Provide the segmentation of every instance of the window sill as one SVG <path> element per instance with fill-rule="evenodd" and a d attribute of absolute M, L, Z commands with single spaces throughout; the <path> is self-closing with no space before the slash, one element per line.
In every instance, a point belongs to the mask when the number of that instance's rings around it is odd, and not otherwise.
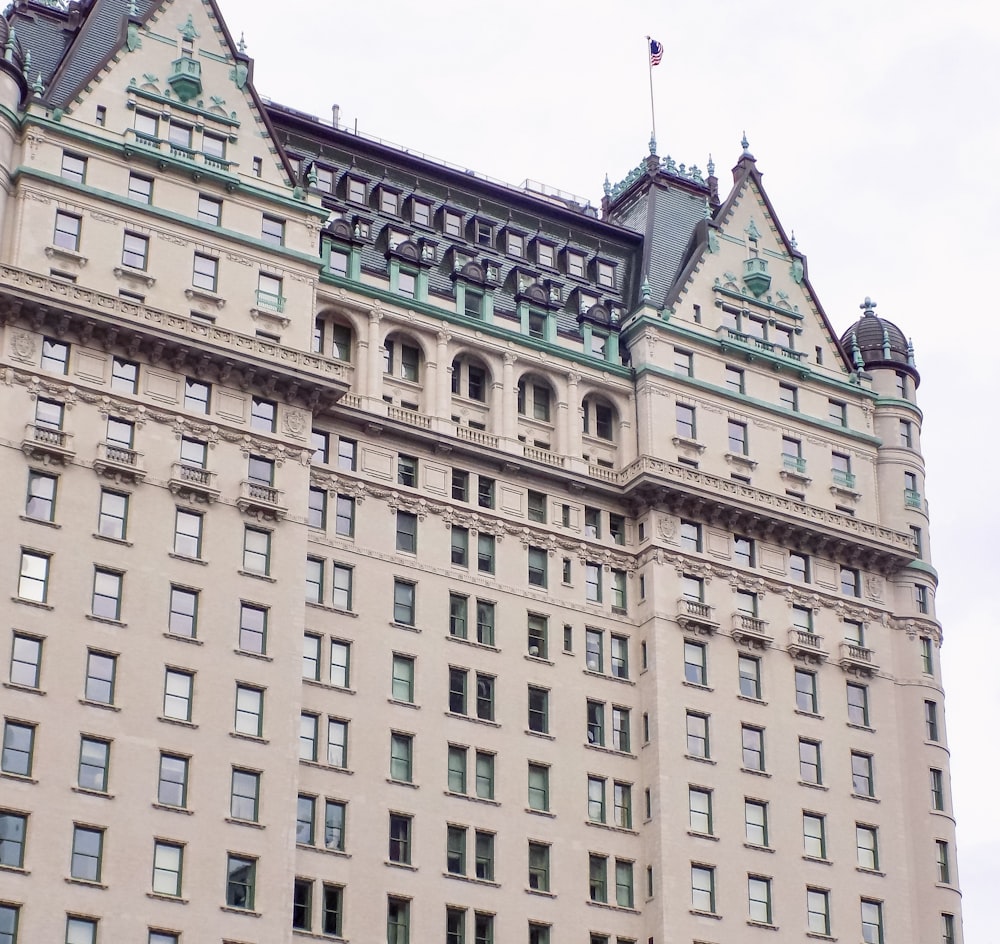
<path fill-rule="evenodd" d="M 20 515 L 19 519 L 23 521 L 39 524 L 56 529 L 61 529 L 62 525 L 52 521 L 31 516 L 25 515 Z"/>
<path fill-rule="evenodd" d="M 249 909 L 233 907 L 228 905 L 226 906 L 220 906 L 220 910 L 224 912 L 236 915 L 242 915 L 250 917 L 258 918 L 262 917 L 262 913 Z"/>
<path fill-rule="evenodd" d="M 529 814 L 541 816 L 551 819 L 555 819 L 557 814 L 550 812 L 552 811 L 535 809 L 525 806 L 524 811 Z"/>
<path fill-rule="evenodd" d="M 471 802 L 484 804 L 497 807 L 501 806 L 500 801 L 490 798 L 486 798 L 468 794 L 457 793 L 445 790 L 444 795 L 469 801 Z M 545 814 L 548 815 L 555 815 L 553 814 Z"/>
<path fill-rule="evenodd" d="M 0 863 L 0 872 L 20 874 L 27 876 L 31 874 L 31 871 L 19 866 L 13 866 Z"/>
<path fill-rule="evenodd" d="M 815 712 L 811 712 L 796 708 L 793 712 L 797 715 L 805 717 L 813 718 L 820 721 L 825 720 L 824 716 Z"/>
<path fill-rule="evenodd" d="M 857 866 L 856 871 L 863 874 L 885 877 L 886 873 L 880 870 Z M 940 885 L 942 883 L 936 883 Z"/>
<path fill-rule="evenodd" d="M 720 838 L 719 836 L 698 831 L 688 830 L 687 835 L 697 838 L 706 839 L 712 841 L 718 842 Z"/>
<path fill-rule="evenodd" d="M 70 789 L 76 793 L 111 800 L 115 799 L 115 795 L 108 792 L 89 788 L 83 788 L 78 786 L 74 786 Z"/>
<path fill-rule="evenodd" d="M 342 850 L 333 849 L 322 846 L 297 843 L 296 848 L 303 850 L 309 850 L 326 855 L 330 855 L 346 859 L 351 859 L 352 855 Z"/>
<path fill-rule="evenodd" d="M 546 740 L 552 741 L 556 740 L 555 736 L 547 732 L 541 732 L 527 728 L 523 730 L 525 734 L 530 736 L 540 738 Z"/>
<path fill-rule="evenodd" d="M 226 305 L 226 299 L 213 291 L 192 286 L 184 290 L 184 295 L 189 301 L 195 300 L 215 305 L 220 310 Z"/>
<path fill-rule="evenodd" d="M 750 696 L 740 694 L 737 696 L 738 700 L 744 701 L 746 702 L 763 706 L 767 707 L 768 702 L 764 700 Z"/>
<path fill-rule="evenodd" d="M 399 862 L 387 859 L 383 863 L 387 866 L 413 872 L 418 871 L 418 867 L 409 863 Z"/>
<path fill-rule="evenodd" d="M 356 695 L 356 690 L 335 685 L 332 683 L 324 682 L 317 679 L 303 678 L 303 682 L 312 686 L 327 690 L 340 692 L 345 694 Z"/>
<path fill-rule="evenodd" d="M 546 665 L 554 665 L 554 662 L 546 657 L 528 654 L 523 655 L 524 660 L 534 663 Z"/>
<path fill-rule="evenodd" d="M 832 859 L 822 858 L 807 855 L 803 855 L 802 858 L 805 861 L 812 862 L 829 866 L 833 865 Z"/>
<path fill-rule="evenodd" d="M 2 686 L 9 689 L 43 696 L 47 694 L 47 692 L 36 687 L 12 682 L 3 682 Z"/>
<path fill-rule="evenodd" d="M 12 596 L 11 599 L 13 602 L 50 611 L 54 610 L 54 607 L 46 603 L 16 596 Z"/>
<path fill-rule="evenodd" d="M 98 881 L 94 881 L 70 877 L 66 877 L 64 879 L 64 883 L 106 890 L 109 886 Z"/>
<path fill-rule="evenodd" d="M 237 573 L 241 575 L 271 583 L 277 583 L 277 579 L 268 575 L 255 572 L 243 569 L 238 569 Z"/>
<path fill-rule="evenodd" d="M 603 910 L 607 910 L 615 912 L 630 914 L 639 914 L 638 910 L 633 907 L 619 905 L 606 902 L 591 900 L 586 901 L 588 906 Z"/>
<path fill-rule="evenodd" d="M 748 926 L 775 931 L 779 931 L 779 926 L 773 924 L 769 922 L 763 922 L 752 920 L 747 920 L 746 923 Z"/>
<path fill-rule="evenodd" d="M 591 820 L 586 820 L 585 825 L 589 827 L 630 835 L 639 835 L 638 831 L 631 828 L 627 828 Z"/>
<path fill-rule="evenodd" d="M 95 539 L 127 547 L 132 547 L 134 543 L 123 539 L 116 538 L 94 532 L 92 535 Z"/>
<path fill-rule="evenodd" d="M 176 719 L 164 716 L 157 716 L 157 720 L 165 723 L 185 727 L 192 729 L 197 729 L 199 725 L 188 720 Z"/>
<path fill-rule="evenodd" d="M 190 816 L 194 815 L 194 811 L 185 807 L 181 807 L 153 802 L 151 805 L 152 808 L 164 811 L 183 814 L 184 815 Z"/>
<path fill-rule="evenodd" d="M 229 736 L 235 739 L 259 743 L 265 745 L 270 743 L 269 739 L 267 739 L 259 735 L 254 735 L 241 732 L 229 732 Z"/>
<path fill-rule="evenodd" d="M 555 900 L 558 896 L 554 893 L 548 890 L 536 889 L 528 887 L 524 889 L 525 893 L 527 894 Z"/>
<path fill-rule="evenodd" d="M 405 787 L 412 789 L 419 789 L 419 785 L 411 781 L 404 781 L 388 777 L 387 776 L 386 782 L 390 784 Z"/>
<path fill-rule="evenodd" d="M 774 854 L 775 850 L 773 847 L 747 842 L 744 842 L 743 844 L 745 848 Z"/>
<path fill-rule="evenodd" d="M 84 698 L 77 699 L 80 704 L 94 707 L 109 711 L 120 712 L 121 708 L 112 704 L 109 704 L 95 701 Z"/>
<path fill-rule="evenodd" d="M 190 900 L 178 896 L 161 893 L 151 892 L 147 892 L 145 897 L 156 900 L 172 902 L 182 904 L 188 904 Z"/>
<path fill-rule="evenodd" d="M 353 618 L 358 618 L 358 613 L 352 610 L 342 608 L 313 601 L 308 601 L 307 605 L 316 609 Z M 392 625 L 397 625 L 412 629 L 412 627 L 406 627 L 406 624 L 393 623 Z"/>
<path fill-rule="evenodd" d="M 173 559 L 198 564 L 204 566 L 208 566 L 208 561 L 203 559 L 179 554 L 169 551 L 168 556 Z"/>
<path fill-rule="evenodd" d="M 830 942 L 837 942 L 837 938 L 829 935 L 816 932 L 806 932 L 806 937 L 812 939 Z"/>
<path fill-rule="evenodd" d="M 414 710 L 420 710 L 421 706 L 412 702 L 396 699 L 391 697 L 387 699 L 387 703 Z M 351 690 L 344 690 L 351 694 L 355 693 Z"/>
<path fill-rule="evenodd" d="M 809 782 L 800 779 L 798 782 L 799 785 L 809 788 L 814 789 L 825 791 L 829 791 L 829 787 L 820 783 Z"/>
<path fill-rule="evenodd" d="M 309 760 L 300 758 L 299 763 L 316 769 L 349 775 L 353 775 L 354 771 L 344 767 L 339 767 L 326 764 L 313 760 Z"/>
<path fill-rule="evenodd" d="M 144 269 L 140 269 L 129 266 L 123 265 L 113 267 L 113 273 L 115 277 L 121 280 L 134 281 L 144 285 L 148 288 L 152 288 L 155 285 L 156 279 L 148 274 Z"/>
<path fill-rule="evenodd" d="M 492 720 L 479 718 L 469 715 L 446 711 L 445 716 L 496 728 L 502 727 L 500 723 Z"/>
<path fill-rule="evenodd" d="M 10 772 L 4 771 L 0 773 L 0 779 L 10 780 L 23 783 L 32 784 L 37 784 L 38 780 L 28 775 L 23 775 Z"/>
<path fill-rule="evenodd" d="M 261 661 L 266 662 L 274 662 L 273 658 L 264 654 L 238 648 L 234 648 L 233 651 L 235 654 Z"/>
<path fill-rule="evenodd" d="M 461 874 L 446 872 L 441 874 L 447 878 L 472 884 L 496 888 L 500 888 L 501 884 L 493 880 L 482 879 Z"/>
<path fill-rule="evenodd" d="M 771 773 L 761 770 L 742 766 L 740 771 L 753 775 L 768 778 L 772 777 Z"/>
<path fill-rule="evenodd" d="M 230 817 L 225 817 L 224 821 L 231 824 L 255 829 L 260 830 L 266 829 L 265 825 L 258 822 Z"/>
<path fill-rule="evenodd" d="M 716 765 L 717 762 L 711 758 L 685 753 L 684 758 L 706 764 Z"/>
<path fill-rule="evenodd" d="M 452 642 L 497 653 L 500 653 L 502 650 L 496 646 L 459 636 L 449 634 L 446 639 Z"/>
<path fill-rule="evenodd" d="M 630 759 L 637 759 L 636 755 L 630 752 L 595 744 L 585 743 L 583 746 L 588 749 L 603 753 Z"/>
<path fill-rule="evenodd" d="M 698 690 L 704 691 L 709 693 L 714 692 L 714 688 L 704 684 L 683 680 L 681 684 L 685 687 L 692 688 Z"/>
<path fill-rule="evenodd" d="M 868 802 L 876 804 L 882 802 L 877 797 L 869 795 L 862 795 L 852 791 L 851 796 L 854 798 L 862 800 Z"/>
<path fill-rule="evenodd" d="M 876 729 L 870 726 L 866 725 L 862 725 L 850 722 L 846 722 L 846 726 L 851 729 L 863 731 L 871 733 L 876 733 Z"/>
<path fill-rule="evenodd" d="M 178 641 L 199 646 L 204 645 L 204 641 L 193 637 L 167 631 L 162 634 L 164 638 L 172 639 Z"/>
<path fill-rule="evenodd" d="M 422 630 L 414 625 L 402 623 L 395 621 L 390 621 L 389 625 L 409 632 L 421 633 Z"/>
<path fill-rule="evenodd" d="M 714 912 L 710 912 L 697 909 L 689 909 L 689 913 L 696 916 L 711 918 L 717 920 L 722 920 L 722 915 Z"/>
<path fill-rule="evenodd" d="M 120 628 L 127 628 L 128 624 L 118 619 L 97 616 L 93 614 L 84 614 L 84 618 L 92 622 L 108 625 Z"/>

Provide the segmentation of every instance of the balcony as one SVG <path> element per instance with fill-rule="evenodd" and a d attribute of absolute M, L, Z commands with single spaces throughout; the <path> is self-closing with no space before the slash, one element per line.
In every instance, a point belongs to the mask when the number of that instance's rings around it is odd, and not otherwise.
<path fill-rule="evenodd" d="M 711 636 L 718 628 L 719 624 L 714 617 L 714 608 L 704 602 L 687 597 L 683 597 L 678 600 L 677 623 L 683 630 Z"/>
<path fill-rule="evenodd" d="M 189 55 L 182 55 L 180 58 L 173 60 L 167 82 L 182 102 L 186 102 L 201 94 L 202 89 L 201 70 L 201 63 Z"/>
<path fill-rule="evenodd" d="M 282 504 L 283 500 L 283 492 L 269 485 L 254 481 L 244 480 L 241 484 L 241 491 L 236 503 L 240 510 L 251 517 L 270 520 L 281 519 L 287 516 L 288 508 Z"/>
<path fill-rule="evenodd" d="M 832 480 L 835 487 L 852 491 L 856 489 L 856 475 L 848 471 L 840 469 L 832 469 Z"/>
<path fill-rule="evenodd" d="M 749 648 L 766 649 L 770 647 L 774 640 L 767 632 L 768 622 L 747 613 L 737 612 L 732 615 L 732 629 L 731 634 L 734 641 Z"/>
<path fill-rule="evenodd" d="M 25 431 L 25 437 L 21 444 L 22 451 L 29 457 L 46 463 L 65 464 L 74 458 L 75 453 L 72 447 L 72 434 L 53 427 L 39 424 L 27 424 Z"/>
<path fill-rule="evenodd" d="M 142 463 L 142 455 L 134 450 L 121 444 L 113 442 L 98 443 L 96 457 L 93 464 L 94 471 L 99 475 L 120 482 L 139 483 L 147 476 Z"/>
<path fill-rule="evenodd" d="M 840 657 L 839 662 L 843 670 L 849 674 L 869 677 L 875 674 L 879 666 L 874 662 L 874 653 L 870 648 L 849 642 L 841 642 L 840 647 Z"/>
<path fill-rule="evenodd" d="M 256 293 L 256 302 L 259 309 L 279 314 L 284 314 L 286 300 L 284 296 L 258 289 Z"/>
<path fill-rule="evenodd" d="M 807 469 L 807 460 L 800 456 L 787 454 L 783 454 L 783 467 L 785 471 L 798 476 L 805 476 Z"/>
<path fill-rule="evenodd" d="M 198 502 L 209 503 L 217 500 L 221 492 L 215 485 L 216 474 L 204 468 L 177 462 L 173 464 L 171 477 L 168 481 L 168 487 L 172 493 L 178 496 L 188 498 Z"/>
<path fill-rule="evenodd" d="M 904 489 L 904 503 L 905 507 L 923 510 L 923 503 L 920 491 L 915 489 Z"/>
<path fill-rule="evenodd" d="M 788 635 L 788 652 L 796 660 L 818 664 L 826 661 L 830 655 L 823 648 L 823 637 L 810 631 L 796 628 L 791 628 Z"/>

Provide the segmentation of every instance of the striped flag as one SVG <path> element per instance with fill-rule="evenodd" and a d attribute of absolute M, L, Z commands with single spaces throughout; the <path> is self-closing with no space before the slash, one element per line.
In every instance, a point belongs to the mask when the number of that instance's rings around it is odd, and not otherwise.
<path fill-rule="evenodd" d="M 662 44 L 654 39 L 649 39 L 649 47 L 650 65 L 653 66 L 659 65 L 662 59 L 663 53 L 663 48 Z"/>

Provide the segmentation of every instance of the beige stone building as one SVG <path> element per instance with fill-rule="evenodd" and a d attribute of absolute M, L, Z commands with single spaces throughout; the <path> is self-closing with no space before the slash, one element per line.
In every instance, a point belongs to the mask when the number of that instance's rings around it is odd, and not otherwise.
<path fill-rule="evenodd" d="M 271 944 L 312 940 L 424 944 L 728 944 L 776 941 L 960 944 L 962 936 L 944 711 L 913 351 L 872 303 L 840 339 L 811 289 L 804 258 L 779 224 L 745 142 L 727 194 L 715 176 L 650 155 L 596 206 L 535 183 L 515 188 L 400 151 L 257 97 L 250 62 L 209 0 L 16 1 L 0 22 L 0 339 L 4 616 L 0 806 L 0 944 Z"/>

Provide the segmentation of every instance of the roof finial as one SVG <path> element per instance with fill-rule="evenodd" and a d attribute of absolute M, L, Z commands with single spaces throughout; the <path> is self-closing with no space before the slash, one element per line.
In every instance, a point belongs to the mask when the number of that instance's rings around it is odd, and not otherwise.
<path fill-rule="evenodd" d="M 863 310 L 865 316 L 874 316 L 874 310 L 877 306 L 877 303 L 866 296 L 863 303 L 858 306 Z"/>
<path fill-rule="evenodd" d="M 656 156 L 657 145 L 656 141 L 655 136 L 651 134 L 649 142 L 649 152 L 651 156 Z"/>
<path fill-rule="evenodd" d="M 246 49 L 245 34 L 241 31 L 241 36 L 238 45 L 238 52 L 245 55 Z"/>
<path fill-rule="evenodd" d="M 864 362 L 858 341 L 856 332 L 852 334 L 852 347 L 853 361 L 857 369 L 860 370 L 864 368 Z"/>
<path fill-rule="evenodd" d="M 907 363 L 911 366 L 915 366 L 914 354 L 914 350 L 912 338 L 908 340 L 907 347 Z"/>
<path fill-rule="evenodd" d="M 792 250 L 797 250 L 797 241 L 793 230 L 791 230 L 790 235 L 790 242 Z"/>
<path fill-rule="evenodd" d="M 9 62 L 13 60 L 13 54 L 15 46 L 15 28 L 11 27 L 9 30 L 9 35 L 4 47 L 4 59 Z"/>
<path fill-rule="evenodd" d="M 610 196 L 612 188 L 607 171 L 603 183 L 603 191 L 606 197 Z"/>
<path fill-rule="evenodd" d="M 129 7 L 129 15 L 133 17 L 138 16 L 138 11 L 137 4 L 136 0 L 130 0 Z"/>
<path fill-rule="evenodd" d="M 743 149 L 743 156 L 750 156 L 749 149 L 749 144 L 745 130 L 744 129 L 742 136 L 741 142 L 740 142 Z"/>
<path fill-rule="evenodd" d="M 891 359 L 891 348 L 888 328 L 883 322 L 883 342 L 882 347 L 883 357 L 886 361 Z"/>
<path fill-rule="evenodd" d="M 649 304 L 651 296 L 651 288 L 648 279 L 648 272 L 642 283 L 640 289 L 641 296 L 643 304 Z"/>
<path fill-rule="evenodd" d="M 41 73 L 39 72 L 35 81 L 32 85 L 32 90 L 36 97 L 41 98 L 44 92 L 44 86 Z"/>
<path fill-rule="evenodd" d="M 707 172 L 710 177 L 715 175 L 715 165 L 711 153 L 710 153 L 708 157 L 707 168 Z"/>

